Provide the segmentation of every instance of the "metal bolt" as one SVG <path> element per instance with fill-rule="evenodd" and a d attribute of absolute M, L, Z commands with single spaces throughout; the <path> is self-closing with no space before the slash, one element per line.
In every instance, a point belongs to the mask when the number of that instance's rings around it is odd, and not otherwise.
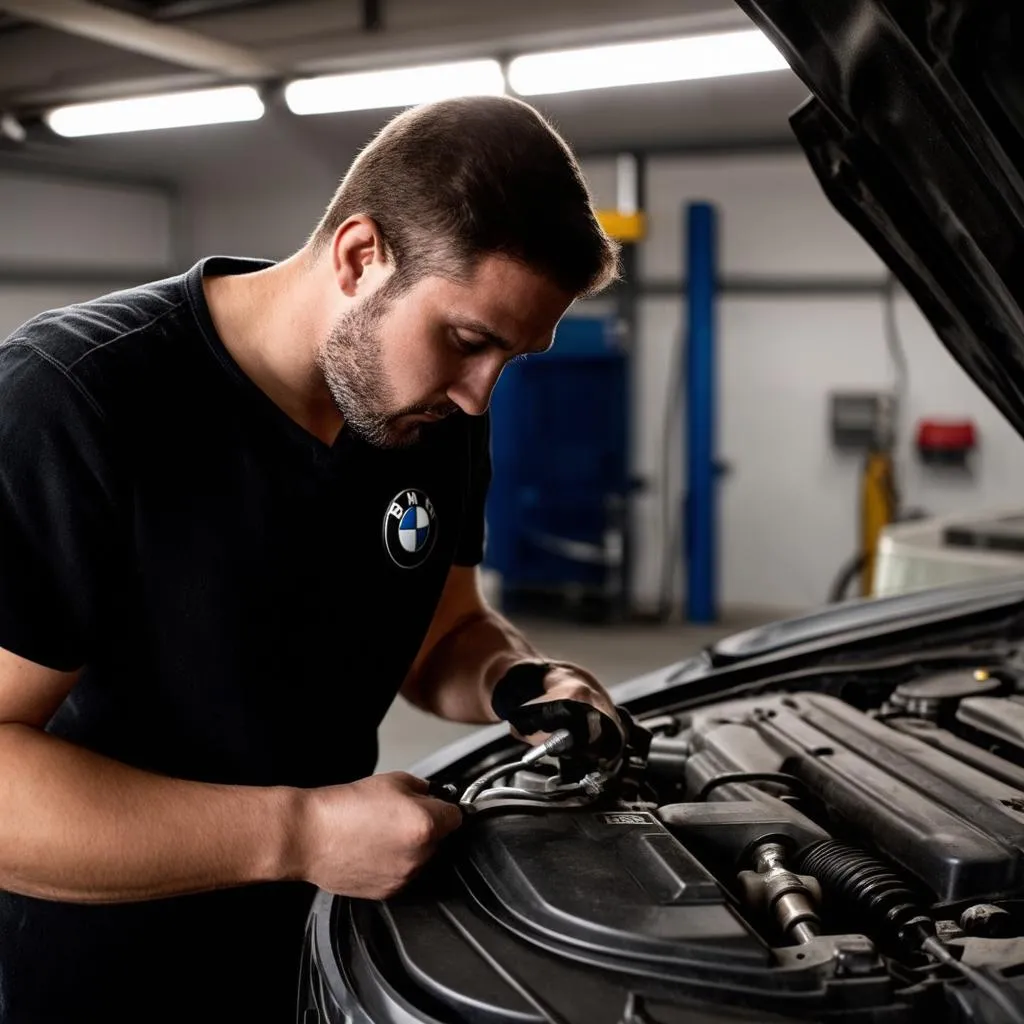
<path fill-rule="evenodd" d="M 837 973 L 849 975 L 863 975 L 871 973 L 877 969 L 879 965 L 875 950 L 870 943 L 856 945 L 845 944 L 836 948 L 836 961 Z"/>

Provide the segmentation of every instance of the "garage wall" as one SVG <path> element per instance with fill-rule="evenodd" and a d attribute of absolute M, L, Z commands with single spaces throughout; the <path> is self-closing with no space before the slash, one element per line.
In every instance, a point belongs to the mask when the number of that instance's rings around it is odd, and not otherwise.
<path fill-rule="evenodd" d="M 894 373 L 885 343 L 883 303 L 881 297 L 747 296 L 726 294 L 719 304 L 719 454 L 730 470 L 721 487 L 721 597 L 723 605 L 797 609 L 821 604 L 840 565 L 856 546 L 859 459 L 833 453 L 828 440 L 828 392 L 836 388 L 891 388 Z M 801 154 L 654 160 L 650 168 L 648 202 L 653 227 L 640 255 L 645 279 L 679 278 L 683 270 L 683 209 L 688 200 L 711 200 L 719 210 L 720 269 L 723 277 L 789 280 L 865 279 L 885 273 L 875 255 L 831 208 Z M 897 299 L 897 320 L 909 367 L 909 392 L 897 468 L 905 505 L 939 513 L 1024 505 L 1024 444 L 948 355 L 909 298 Z M 655 297 L 643 301 L 637 353 L 637 467 L 654 485 L 638 506 L 641 541 L 636 577 L 637 595 L 649 599 L 657 594 L 661 571 L 661 452 L 668 374 L 675 378 L 684 312 L 683 299 Z M 981 448 L 970 476 L 924 468 L 912 453 L 912 429 L 919 417 L 971 416 L 979 427 Z M 678 428 L 674 427 L 670 495 L 676 508 L 679 494 Z"/>
<path fill-rule="evenodd" d="M 340 152 L 336 164 L 294 147 L 287 154 L 276 155 L 268 153 L 266 161 L 250 174 L 223 174 L 191 181 L 183 188 L 184 224 L 184 243 L 190 260 L 217 254 L 282 260 L 301 247 L 321 216 L 354 153 Z"/>
<path fill-rule="evenodd" d="M 167 274 L 176 264 L 173 203 L 168 191 L 154 186 L 133 186 L 44 174 L 0 171 L 0 337 L 4 337 L 36 313 Z"/>
<path fill-rule="evenodd" d="M 827 393 L 834 388 L 890 387 L 893 377 L 884 339 L 882 300 L 876 297 L 768 296 L 732 296 L 720 300 L 719 453 L 731 470 L 721 487 L 721 595 L 724 606 L 790 610 L 815 606 L 825 599 L 835 572 L 857 543 L 858 460 L 832 453 L 827 434 Z M 724 276 L 791 280 L 883 277 L 881 263 L 829 205 L 800 153 L 795 153 L 722 157 L 655 157 L 650 160 L 647 192 L 651 231 L 640 252 L 641 277 L 648 281 L 679 280 L 683 271 L 682 210 L 689 199 L 713 201 L 719 208 L 721 268 Z M 910 390 L 899 469 L 906 505 L 941 512 L 1024 504 L 1024 445 L 949 358 L 909 299 L 898 299 L 898 320 L 910 368 Z M 192 258 L 214 252 L 282 258 L 300 246 L 321 213 L 345 167 L 314 153 L 295 150 L 247 175 L 227 175 L 194 184 L 186 193 Z M 634 588 L 638 600 L 652 606 L 658 599 L 665 563 L 663 500 L 668 494 L 673 518 L 678 508 L 681 464 L 678 410 L 666 435 L 666 403 L 679 378 L 678 362 L 684 310 L 681 297 L 656 295 L 643 298 L 635 347 L 633 456 L 636 470 L 649 484 L 636 503 L 638 538 Z M 964 478 L 921 468 L 911 454 L 907 430 L 923 415 L 972 416 L 980 426 L 981 448 L 973 477 Z M 615 160 L 587 160 L 585 169 L 598 206 L 615 204 Z M 666 436 L 670 477 L 662 479 Z"/>

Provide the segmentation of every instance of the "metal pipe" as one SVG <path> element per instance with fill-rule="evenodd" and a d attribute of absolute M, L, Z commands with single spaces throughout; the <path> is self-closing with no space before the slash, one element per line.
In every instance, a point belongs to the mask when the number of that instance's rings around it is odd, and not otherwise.
<path fill-rule="evenodd" d="M 816 909 L 820 901 L 820 889 L 815 878 L 797 874 L 787 868 L 785 861 L 786 851 L 779 843 L 768 842 L 757 847 L 754 852 L 754 870 L 740 872 L 739 880 L 749 901 L 774 916 L 783 934 L 801 944 L 811 942 L 819 933 L 820 923 Z"/>
<path fill-rule="evenodd" d="M 1 0 L 0 8 L 33 23 L 182 66 L 213 71 L 226 76 L 262 78 L 275 75 L 278 71 L 255 52 L 178 27 L 156 24 L 142 17 L 85 0 Z"/>
<path fill-rule="evenodd" d="M 568 751 L 574 745 L 571 733 L 565 729 L 559 729 L 552 733 L 548 738 L 525 753 L 520 759 L 500 765 L 487 771 L 467 787 L 461 799 L 462 804 L 469 804 L 491 783 L 508 775 L 522 768 L 527 767 L 548 756 L 558 756 Z"/>
<path fill-rule="evenodd" d="M 817 937 L 817 931 L 812 925 L 807 922 L 799 922 L 792 928 L 792 935 L 799 944 L 805 944 L 810 942 Z"/>
<path fill-rule="evenodd" d="M 787 275 L 780 278 L 764 275 L 719 276 L 716 291 L 719 296 L 762 298 L 823 298 L 846 299 L 869 298 L 875 300 L 883 297 L 886 290 L 885 278 Z M 657 297 L 678 297 L 681 291 L 685 294 L 689 289 L 689 283 L 685 278 L 681 284 L 678 278 L 646 278 L 636 283 L 636 290 L 640 298 Z M 614 296 L 624 285 L 614 285 L 605 294 Z"/>

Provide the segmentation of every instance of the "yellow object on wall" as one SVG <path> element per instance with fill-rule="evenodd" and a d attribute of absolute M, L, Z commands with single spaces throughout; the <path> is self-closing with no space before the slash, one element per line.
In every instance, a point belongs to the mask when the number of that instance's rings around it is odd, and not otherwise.
<path fill-rule="evenodd" d="M 646 235 L 646 219 L 644 213 L 640 212 L 632 213 L 622 213 L 616 210 L 597 210 L 598 220 L 606 234 L 617 241 L 628 242 L 638 242 Z"/>
<path fill-rule="evenodd" d="M 874 571 L 877 548 L 883 529 L 895 520 L 897 513 L 897 497 L 893 464 L 890 452 L 868 452 L 861 482 L 861 549 L 864 554 L 864 561 L 861 576 L 861 596 L 866 597 L 872 596 Z"/>

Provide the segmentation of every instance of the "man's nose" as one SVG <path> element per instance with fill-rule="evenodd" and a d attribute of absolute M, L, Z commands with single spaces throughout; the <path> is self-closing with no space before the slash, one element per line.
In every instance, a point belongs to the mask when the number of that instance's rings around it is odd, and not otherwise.
<path fill-rule="evenodd" d="M 465 366 L 459 378 L 448 390 L 448 397 L 463 411 L 469 415 L 477 416 L 482 415 L 487 411 L 493 390 L 504 366 L 504 360 L 498 358 L 475 361 Z"/>

